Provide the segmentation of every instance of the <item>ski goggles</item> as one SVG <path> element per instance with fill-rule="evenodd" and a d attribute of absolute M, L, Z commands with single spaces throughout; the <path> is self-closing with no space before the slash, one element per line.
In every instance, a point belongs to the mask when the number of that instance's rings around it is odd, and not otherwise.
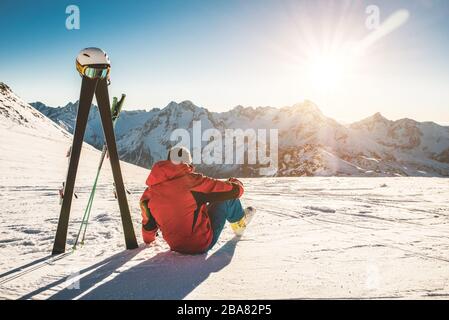
<path fill-rule="evenodd" d="M 90 66 L 81 66 L 77 61 L 76 67 L 81 76 L 85 76 L 91 79 L 96 79 L 98 78 L 103 79 L 108 77 L 110 70 L 110 66 L 96 66 L 98 67 Z"/>

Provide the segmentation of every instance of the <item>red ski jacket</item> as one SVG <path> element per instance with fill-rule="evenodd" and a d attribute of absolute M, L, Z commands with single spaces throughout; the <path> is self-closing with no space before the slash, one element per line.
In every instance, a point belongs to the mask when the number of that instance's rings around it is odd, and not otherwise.
<path fill-rule="evenodd" d="M 155 163 L 146 182 L 148 186 L 141 197 L 140 204 L 142 215 L 142 235 L 145 243 L 151 243 L 155 239 L 158 229 L 162 232 L 163 237 L 173 251 L 190 254 L 202 253 L 207 251 L 213 236 L 207 209 L 207 203 L 238 198 L 243 194 L 243 186 L 237 179 L 231 178 L 226 182 L 211 178 L 195 172 L 193 166 L 185 164 L 173 164 L 169 159 Z"/>

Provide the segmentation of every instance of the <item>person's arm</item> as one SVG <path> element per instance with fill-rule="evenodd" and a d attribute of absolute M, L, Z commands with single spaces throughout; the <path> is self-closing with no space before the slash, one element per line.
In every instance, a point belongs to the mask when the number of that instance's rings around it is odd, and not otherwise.
<path fill-rule="evenodd" d="M 140 206 L 142 215 L 142 235 L 144 242 L 148 244 L 154 241 L 156 237 L 158 228 L 156 221 L 152 215 L 150 210 L 148 206 L 149 199 L 148 198 L 148 190 L 146 190 L 140 202 Z"/>
<path fill-rule="evenodd" d="M 244 191 L 242 183 L 235 178 L 231 178 L 227 181 L 223 181 L 205 176 L 197 173 L 194 173 L 189 176 L 193 181 L 194 187 L 190 190 L 196 202 L 197 206 L 197 210 L 195 210 L 192 225 L 192 232 L 193 232 L 198 216 L 200 208 L 207 203 L 222 201 L 240 198 Z"/>
<path fill-rule="evenodd" d="M 239 198 L 243 195 L 244 190 L 243 185 L 240 181 L 235 178 L 231 178 L 227 181 L 223 181 L 216 179 L 211 178 L 200 174 L 195 173 L 190 176 L 195 180 L 195 187 L 191 191 L 193 195 L 199 204 L 210 202 L 213 202 L 229 200 Z"/>

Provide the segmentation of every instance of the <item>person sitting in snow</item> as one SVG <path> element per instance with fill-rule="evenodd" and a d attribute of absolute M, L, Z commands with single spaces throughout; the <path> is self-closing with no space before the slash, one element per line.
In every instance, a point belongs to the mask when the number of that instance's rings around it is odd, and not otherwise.
<path fill-rule="evenodd" d="M 167 160 L 161 161 L 154 164 L 146 181 L 147 186 L 141 198 L 140 203 L 142 214 L 142 234 L 144 242 L 148 244 L 154 241 L 159 229 L 164 239 L 170 246 L 171 250 L 186 254 L 198 254 L 206 252 L 215 245 L 227 221 L 231 224 L 232 229 L 236 235 L 241 236 L 255 211 L 254 207 L 249 207 L 244 210 L 239 199 L 244 191 L 243 185 L 237 178 L 230 178 L 226 181 L 211 178 L 195 172 L 189 150 L 183 147 L 174 147 L 169 151 Z"/>

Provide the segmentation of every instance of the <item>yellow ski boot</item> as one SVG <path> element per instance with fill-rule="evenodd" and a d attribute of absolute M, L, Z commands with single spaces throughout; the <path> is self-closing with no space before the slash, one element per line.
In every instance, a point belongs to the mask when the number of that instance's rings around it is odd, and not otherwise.
<path fill-rule="evenodd" d="M 256 209 L 252 207 L 248 207 L 244 209 L 244 216 L 239 221 L 232 223 L 231 222 L 231 227 L 234 233 L 238 236 L 242 236 L 247 226 L 252 219 L 256 211 Z"/>

